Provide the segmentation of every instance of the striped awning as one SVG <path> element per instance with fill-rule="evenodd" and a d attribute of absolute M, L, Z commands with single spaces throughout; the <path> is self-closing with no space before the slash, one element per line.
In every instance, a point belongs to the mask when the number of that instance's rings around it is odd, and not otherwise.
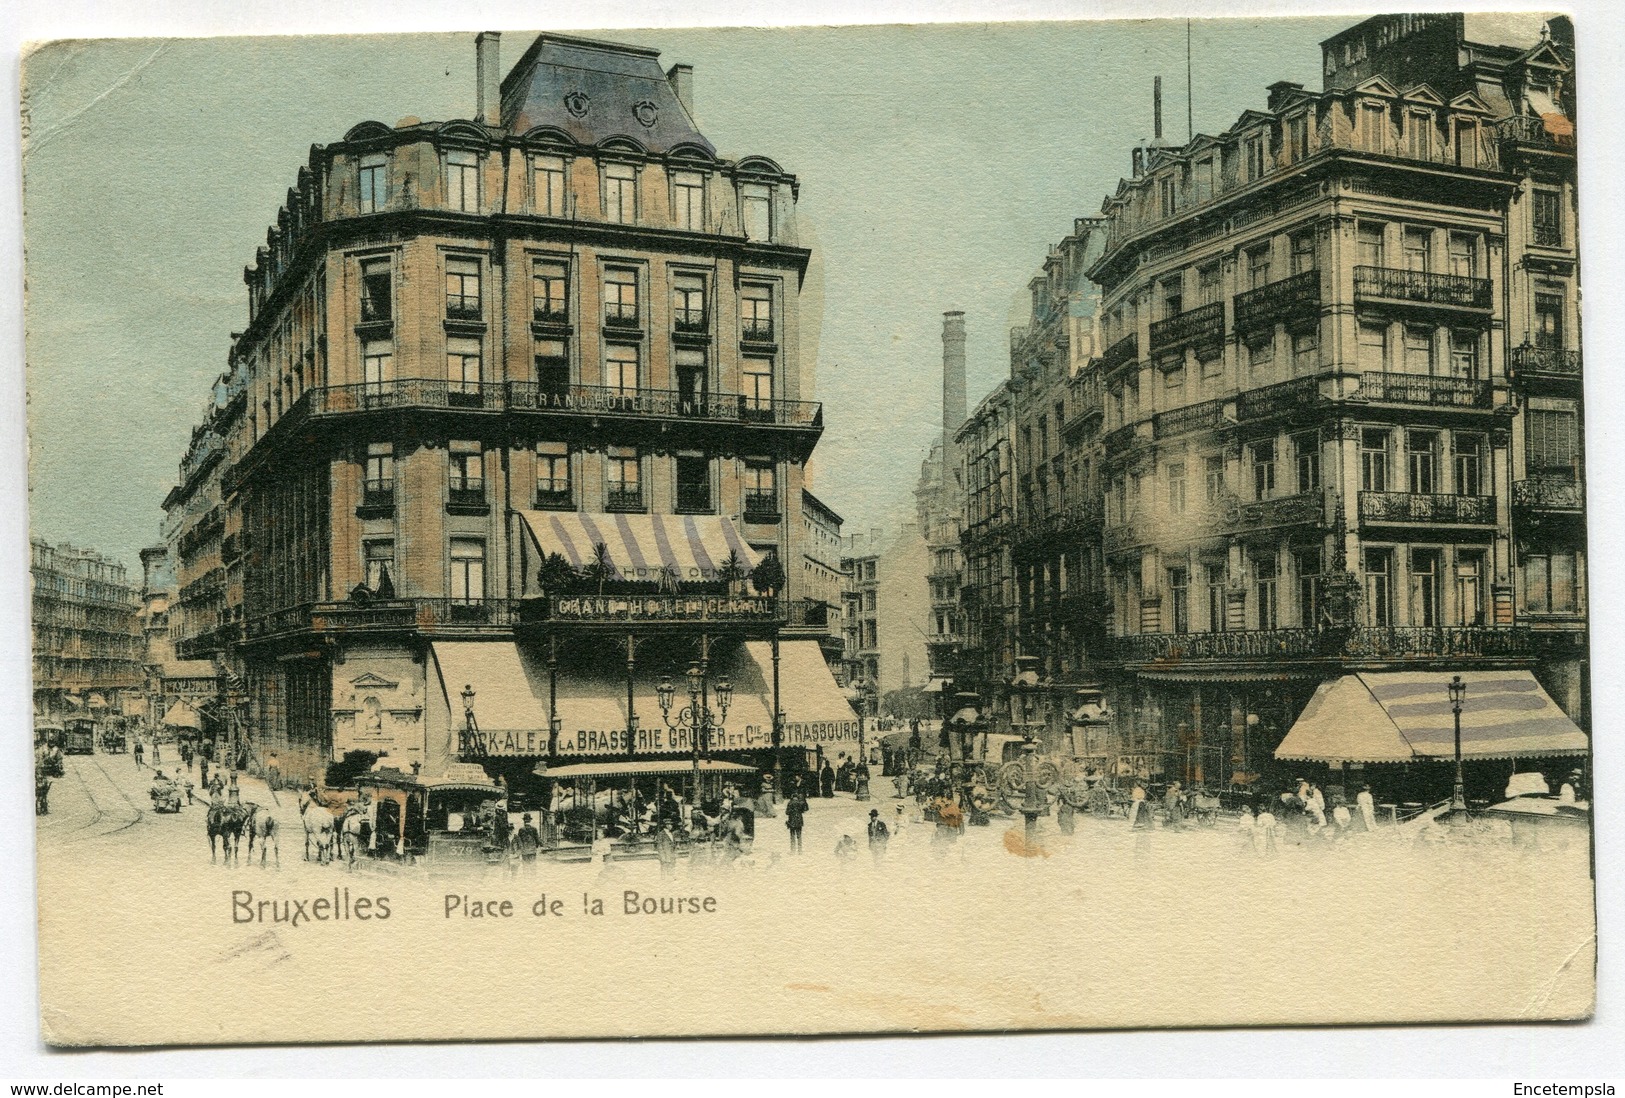
<path fill-rule="evenodd" d="M 577 569 L 593 561 L 597 544 L 603 544 L 620 580 L 658 582 L 668 579 L 678 582 L 715 581 L 719 569 L 732 553 L 747 574 L 762 560 L 727 518 L 714 515 L 682 515 L 627 513 L 552 512 L 520 510 L 537 561 L 556 552 Z M 526 584 L 533 586 L 535 566 L 527 567 Z"/>
<path fill-rule="evenodd" d="M 1454 755 L 1454 714 L 1446 687 L 1451 673 L 1396 672 L 1346 675 L 1322 684 L 1274 754 L 1278 759 L 1382 763 L 1443 759 Z M 1466 691 L 1461 714 L 1462 756 L 1471 759 L 1516 758 L 1585 754 L 1589 748 L 1588 738 L 1544 691 L 1528 671 L 1461 672 Z"/>

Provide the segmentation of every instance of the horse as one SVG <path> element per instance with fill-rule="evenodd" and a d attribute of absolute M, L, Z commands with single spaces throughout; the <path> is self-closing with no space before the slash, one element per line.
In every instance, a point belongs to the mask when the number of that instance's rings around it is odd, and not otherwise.
<path fill-rule="evenodd" d="M 324 864 L 332 857 L 335 837 L 335 820 L 331 812 L 316 800 L 313 792 L 300 800 L 299 809 L 305 832 L 305 860 L 310 860 L 311 839 L 315 840 L 318 864 Z"/>
<path fill-rule="evenodd" d="M 247 813 L 245 827 L 248 837 L 248 852 L 251 862 L 256 838 L 260 840 L 261 852 L 261 867 L 264 868 L 268 848 L 274 852 L 276 866 L 280 868 L 280 856 L 278 840 L 279 822 L 269 810 L 255 803 L 251 802 L 245 806 Z"/>
<path fill-rule="evenodd" d="M 365 849 L 371 838 L 371 825 L 366 815 L 358 809 L 347 812 L 337 823 L 339 853 L 346 861 L 349 866 L 353 867 L 359 850 Z"/>
<path fill-rule="evenodd" d="M 247 814 L 241 805 L 232 805 L 216 801 L 210 805 L 206 819 L 206 825 L 211 851 L 211 863 L 215 862 L 215 841 L 217 837 L 221 840 L 221 864 L 230 865 L 236 859 Z"/>

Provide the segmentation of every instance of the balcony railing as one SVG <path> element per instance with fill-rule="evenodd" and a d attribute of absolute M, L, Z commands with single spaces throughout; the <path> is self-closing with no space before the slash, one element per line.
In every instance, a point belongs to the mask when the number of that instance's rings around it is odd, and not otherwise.
<path fill-rule="evenodd" d="M 393 507 L 394 501 L 394 479 L 373 479 L 365 481 L 362 502 L 363 508 L 378 509 L 389 509 Z"/>
<path fill-rule="evenodd" d="M 679 481 L 676 486 L 676 507 L 679 512 L 690 513 L 707 513 L 713 509 L 711 487 L 709 482 L 684 483 Z"/>
<path fill-rule="evenodd" d="M 637 328 L 639 324 L 639 311 L 637 303 L 606 302 L 604 306 L 604 323 L 606 327 L 623 328 Z"/>
<path fill-rule="evenodd" d="M 1238 397 L 1237 419 L 1245 423 L 1302 413 L 1320 402 L 1321 396 L 1319 379 L 1304 377 L 1240 393 Z"/>
<path fill-rule="evenodd" d="M 1362 375 L 1360 395 L 1368 400 L 1376 402 L 1487 409 L 1491 406 L 1491 387 L 1488 380 L 1442 376 L 1368 372 Z"/>
<path fill-rule="evenodd" d="M 605 510 L 611 512 L 639 512 L 645 509 L 645 498 L 641 486 L 617 488 L 613 487 L 606 490 L 605 501 Z"/>
<path fill-rule="evenodd" d="M 1580 377 L 1582 370 L 1582 351 L 1540 347 L 1527 343 L 1512 349 L 1512 367 L 1516 374 L 1541 374 Z"/>
<path fill-rule="evenodd" d="M 1103 446 L 1108 455 L 1126 450 L 1135 442 L 1137 424 L 1126 424 L 1107 433 L 1103 439 Z"/>
<path fill-rule="evenodd" d="M 388 409 L 472 407 L 499 411 L 503 405 L 503 385 L 495 383 L 454 382 L 443 379 L 393 379 L 383 381 L 309 389 L 299 403 L 308 403 L 311 414 L 317 415 Z"/>
<path fill-rule="evenodd" d="M 673 331 L 682 334 L 704 334 L 707 330 L 707 313 L 705 309 L 674 309 L 673 314 Z"/>
<path fill-rule="evenodd" d="M 1309 270 L 1237 295 L 1234 299 L 1234 324 L 1237 331 L 1245 333 L 1271 327 L 1277 322 L 1313 316 L 1319 310 L 1321 279 L 1319 270 Z"/>
<path fill-rule="evenodd" d="M 1122 635 L 1113 640 L 1117 658 L 1126 662 L 1162 662 L 1302 659 L 1350 657 L 1384 659 L 1429 658 L 1464 656 L 1519 657 L 1534 654 L 1531 631 L 1516 627 L 1358 627 L 1341 631 L 1294 628 L 1213 632 Z"/>
<path fill-rule="evenodd" d="M 734 394 L 719 394 L 649 389 L 630 390 L 599 386 L 576 385 L 564 387 L 527 382 L 509 382 L 507 390 L 508 408 L 520 411 L 673 418 L 759 423 L 795 427 L 817 427 L 822 425 L 822 407 L 820 402 L 771 400 Z"/>
<path fill-rule="evenodd" d="M 1105 350 L 1101 360 L 1102 370 L 1108 374 L 1138 358 L 1138 333 L 1130 333 Z"/>
<path fill-rule="evenodd" d="M 534 498 L 534 507 L 539 510 L 574 510 L 573 493 L 568 486 L 556 488 L 538 485 Z"/>
<path fill-rule="evenodd" d="M 1512 500 L 1515 507 L 1529 510 L 1567 512 L 1580 512 L 1584 506 L 1584 494 L 1581 486 L 1572 472 L 1537 474 L 1527 479 L 1514 482 Z"/>
<path fill-rule="evenodd" d="M 1575 136 L 1573 132 L 1558 136 L 1550 132 L 1542 118 L 1519 115 L 1504 119 L 1496 124 L 1497 135 L 1502 141 L 1544 148 L 1571 151 L 1575 148 Z"/>
<path fill-rule="evenodd" d="M 1224 401 L 1213 400 L 1156 414 L 1153 419 L 1154 437 L 1160 439 L 1185 434 L 1193 431 L 1218 429 L 1224 422 L 1223 413 Z"/>
<path fill-rule="evenodd" d="M 828 628 L 830 607 L 826 603 L 811 599 L 788 600 L 781 604 L 786 626 L 822 629 Z"/>
<path fill-rule="evenodd" d="M 460 630 L 467 628 L 511 628 L 518 620 L 517 603 L 513 600 L 417 598 L 370 602 L 365 604 L 353 602 L 323 602 L 302 604 L 252 618 L 246 622 L 245 634 L 250 640 L 300 632 L 326 633 Z"/>
<path fill-rule="evenodd" d="M 741 321 L 741 341 L 771 343 L 774 338 L 774 325 L 771 318 L 748 318 Z"/>
<path fill-rule="evenodd" d="M 481 506 L 487 503 L 484 480 L 465 479 L 451 481 L 448 490 L 448 503 L 453 506 Z"/>
<path fill-rule="evenodd" d="M 566 306 L 539 302 L 534 305 L 533 323 L 550 326 L 566 326 L 569 322 L 569 312 Z"/>
<path fill-rule="evenodd" d="M 1386 267 L 1356 266 L 1355 271 L 1355 294 L 1357 300 L 1375 298 L 1437 306 L 1488 311 L 1492 306 L 1492 282 L 1487 279 Z"/>
<path fill-rule="evenodd" d="M 777 523 L 780 518 L 778 498 L 775 490 L 746 490 L 744 494 L 743 510 L 745 521 L 755 523 Z"/>
<path fill-rule="evenodd" d="M 1202 346 L 1212 346 L 1224 342 L 1224 308 L 1222 300 L 1182 311 L 1176 315 L 1153 323 L 1150 328 L 1150 347 L 1153 352 L 1192 343 Z"/>
<path fill-rule="evenodd" d="M 1359 495 L 1360 520 L 1365 523 L 1429 523 L 1487 525 L 1495 523 L 1495 500 L 1493 496 L 1361 491 Z"/>
<path fill-rule="evenodd" d="M 457 321 L 480 321 L 482 317 L 481 298 L 477 295 L 466 295 L 448 294 L 446 301 L 446 319 Z"/>

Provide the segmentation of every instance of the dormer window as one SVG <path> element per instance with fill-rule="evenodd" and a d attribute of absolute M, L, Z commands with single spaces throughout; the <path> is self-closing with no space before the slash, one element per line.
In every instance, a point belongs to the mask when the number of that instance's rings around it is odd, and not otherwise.
<path fill-rule="evenodd" d="M 704 231 L 706 225 L 704 203 L 704 177 L 700 172 L 678 171 L 672 174 L 673 211 L 676 228 L 693 231 Z"/>
<path fill-rule="evenodd" d="M 1431 131 L 1433 124 L 1432 112 L 1423 110 L 1411 110 L 1406 112 L 1406 124 L 1407 156 L 1419 160 L 1429 160 L 1432 156 L 1432 144 Z"/>
<path fill-rule="evenodd" d="M 1161 216 L 1166 217 L 1173 216 L 1177 211 L 1177 188 L 1174 179 L 1170 176 L 1164 176 L 1159 181 L 1159 205 Z"/>
<path fill-rule="evenodd" d="M 1215 160 L 1210 156 L 1201 159 L 1196 162 L 1193 173 L 1194 199 L 1198 203 L 1204 203 L 1212 200 L 1216 191 Z"/>
<path fill-rule="evenodd" d="M 636 190 L 636 168 L 631 164 L 610 163 L 603 166 L 604 216 L 607 221 L 628 224 L 635 222 L 637 213 Z"/>
<path fill-rule="evenodd" d="M 761 184 L 745 184 L 740 187 L 741 219 L 746 239 L 754 241 L 771 241 L 773 237 L 771 187 Z"/>
<path fill-rule="evenodd" d="M 1359 139 L 1362 146 L 1369 152 L 1383 153 L 1387 151 L 1388 120 L 1386 107 L 1382 103 L 1362 102 L 1359 107 L 1358 118 Z"/>
<path fill-rule="evenodd" d="M 362 157 L 359 168 L 359 211 L 364 214 L 377 212 L 385 208 L 387 200 L 385 176 L 386 158 L 383 154 L 373 154 Z"/>
<path fill-rule="evenodd" d="M 1306 159 L 1309 154 L 1309 127 L 1307 114 L 1300 114 L 1287 120 L 1286 127 L 1287 140 L 1289 141 L 1291 161 L 1298 162 Z"/>
<path fill-rule="evenodd" d="M 468 212 L 479 212 L 478 154 L 468 150 L 449 150 L 446 155 L 446 192 L 448 209 Z"/>
<path fill-rule="evenodd" d="M 1264 142 L 1263 135 L 1255 133 L 1245 138 L 1244 143 L 1244 151 L 1246 167 L 1246 181 L 1252 182 L 1262 178 L 1265 173 L 1266 168 Z"/>
<path fill-rule="evenodd" d="M 1454 140 L 1455 162 L 1458 166 L 1469 167 L 1478 167 L 1480 159 L 1479 152 L 1479 128 L 1475 119 L 1456 119 L 1454 125 Z"/>
<path fill-rule="evenodd" d="M 533 181 L 534 185 L 534 207 L 536 213 L 543 216 L 558 217 L 567 216 L 567 203 L 566 166 L 563 158 L 556 156 L 537 156 L 534 161 Z"/>

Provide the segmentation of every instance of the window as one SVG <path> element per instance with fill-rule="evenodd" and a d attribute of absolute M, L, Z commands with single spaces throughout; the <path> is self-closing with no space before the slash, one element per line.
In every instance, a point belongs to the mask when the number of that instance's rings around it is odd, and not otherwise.
<path fill-rule="evenodd" d="M 1479 626 L 1485 624 L 1487 617 L 1483 600 L 1485 555 L 1482 551 L 1457 550 L 1453 589 L 1454 609 L 1454 624 L 1461 626 Z"/>
<path fill-rule="evenodd" d="M 1224 363 L 1222 351 L 1216 349 L 1203 347 L 1197 350 L 1201 377 L 1204 381 L 1222 377 Z"/>
<path fill-rule="evenodd" d="M 1164 280 L 1160 285 L 1161 297 L 1161 318 L 1165 320 L 1175 317 L 1183 311 L 1183 277 L 1175 276 Z"/>
<path fill-rule="evenodd" d="M 676 510 L 681 513 L 709 513 L 712 509 L 711 460 L 702 454 L 679 454 L 674 458 L 676 489 Z"/>
<path fill-rule="evenodd" d="M 448 257 L 446 261 L 446 319 L 477 321 L 481 319 L 481 271 L 479 261 L 473 259 Z"/>
<path fill-rule="evenodd" d="M 573 505 L 571 465 L 568 445 L 560 442 L 538 442 L 536 449 L 536 507 L 547 509 L 570 509 Z"/>
<path fill-rule="evenodd" d="M 1177 211 L 1177 188 L 1175 180 L 1170 175 L 1164 175 L 1159 181 L 1159 208 L 1162 217 L 1172 217 Z"/>
<path fill-rule="evenodd" d="M 1363 553 L 1364 575 L 1364 599 L 1368 626 L 1386 629 L 1392 625 L 1393 615 L 1391 578 L 1392 566 L 1392 550 L 1368 548 Z"/>
<path fill-rule="evenodd" d="M 641 457 L 636 449 L 623 447 L 611 447 L 608 451 L 606 461 L 606 511 L 641 511 L 644 506 L 641 476 Z"/>
<path fill-rule="evenodd" d="M 562 403 L 570 388 L 570 368 L 566 343 L 561 340 L 539 340 L 536 345 L 536 370 L 538 387 L 541 394 L 555 404 Z"/>
<path fill-rule="evenodd" d="M 1166 467 L 1167 487 L 1167 508 L 1170 513 L 1176 515 L 1184 514 L 1186 508 L 1187 468 L 1184 462 L 1171 463 Z"/>
<path fill-rule="evenodd" d="M 1416 228 L 1406 228 L 1403 235 L 1404 260 L 1406 269 L 1415 272 L 1428 272 L 1431 268 L 1432 230 Z"/>
<path fill-rule="evenodd" d="M 1432 134 L 1435 124 L 1432 112 L 1414 110 L 1406 112 L 1406 126 L 1407 154 L 1411 159 L 1426 160 L 1432 159 Z"/>
<path fill-rule="evenodd" d="M 633 345 L 619 344 L 607 344 L 605 348 L 605 386 L 625 398 L 635 397 L 639 388 L 639 348 Z"/>
<path fill-rule="evenodd" d="M 384 209 L 387 204 L 386 175 L 386 157 L 382 154 L 372 154 L 361 157 L 359 168 L 359 209 L 362 214 L 374 213 Z"/>
<path fill-rule="evenodd" d="M 1221 296 L 1220 265 L 1216 262 L 1198 268 L 1197 272 L 1198 294 L 1198 301 L 1200 305 L 1209 305 L 1219 301 Z"/>
<path fill-rule="evenodd" d="M 1460 234 L 1451 234 L 1449 241 L 1449 255 L 1450 273 L 1460 277 L 1476 277 L 1478 272 L 1478 245 L 1476 236 Z"/>
<path fill-rule="evenodd" d="M 534 212 L 540 216 L 563 217 L 568 215 L 566 180 L 566 165 L 563 157 L 549 156 L 537 156 L 533 162 Z"/>
<path fill-rule="evenodd" d="M 772 196 L 770 187 L 762 184 L 743 184 L 740 188 L 741 218 L 744 233 L 747 239 L 753 241 L 771 241 L 773 237 Z"/>
<path fill-rule="evenodd" d="M 388 258 L 377 258 L 362 261 L 360 269 L 361 309 L 361 322 L 366 323 L 386 323 L 392 320 L 392 278 L 391 263 Z"/>
<path fill-rule="evenodd" d="M 1189 631 L 1189 574 L 1187 569 L 1180 567 L 1167 569 L 1167 584 L 1169 596 L 1169 624 L 1173 633 L 1183 634 Z"/>
<path fill-rule="evenodd" d="M 1223 455 L 1212 455 L 1204 458 L 1204 482 L 1205 502 L 1210 505 L 1218 504 L 1223 498 L 1226 490 L 1225 477 L 1225 463 Z"/>
<path fill-rule="evenodd" d="M 470 502 L 458 496 L 477 496 L 480 502 L 484 497 L 483 458 L 480 443 L 473 441 L 452 441 L 448 448 L 449 474 L 449 486 L 452 493 L 452 502 Z"/>
<path fill-rule="evenodd" d="M 387 577 L 392 577 L 394 570 L 394 539 L 368 539 L 363 542 L 364 583 L 366 587 L 375 593 L 379 592 Z"/>
<path fill-rule="evenodd" d="M 448 393 L 453 397 L 478 397 L 481 391 L 481 345 L 479 339 L 449 338 L 447 342 L 447 369 Z"/>
<path fill-rule="evenodd" d="M 446 155 L 446 183 L 447 205 L 449 209 L 467 212 L 479 212 L 478 156 L 475 152 L 466 150 L 450 150 Z"/>
<path fill-rule="evenodd" d="M 1454 125 L 1454 147 L 1455 163 L 1460 166 L 1469 167 L 1477 167 L 1479 163 L 1479 127 L 1475 121 L 1466 119 L 1456 119 Z"/>
<path fill-rule="evenodd" d="M 1290 239 L 1291 251 L 1291 273 L 1297 275 L 1316 269 L 1316 249 L 1315 234 L 1312 229 L 1293 234 Z"/>
<path fill-rule="evenodd" d="M 605 316 L 604 323 L 609 326 L 636 327 L 639 322 L 638 293 L 638 279 L 636 270 L 621 268 L 609 268 L 605 270 L 603 291 Z"/>
<path fill-rule="evenodd" d="M 1272 630 L 1279 627 L 1278 581 L 1279 577 L 1279 557 L 1274 553 L 1253 555 L 1252 562 L 1255 581 L 1255 627 L 1262 630 Z"/>
<path fill-rule="evenodd" d="M 1452 437 L 1454 486 L 1456 493 L 1461 495 L 1478 496 L 1488 494 L 1483 491 L 1483 457 L 1484 439 L 1480 436 L 1458 434 Z"/>
<path fill-rule="evenodd" d="M 1407 468 L 1410 492 L 1420 494 L 1437 494 L 1440 489 L 1438 464 L 1440 439 L 1436 431 L 1408 431 L 1406 436 Z"/>
<path fill-rule="evenodd" d="M 1296 493 L 1301 494 L 1317 491 L 1321 488 L 1320 446 L 1318 434 L 1312 432 L 1293 436 L 1296 479 Z"/>
<path fill-rule="evenodd" d="M 1410 624 L 1417 627 L 1436 628 L 1442 623 L 1441 596 L 1440 552 L 1435 549 L 1416 549 L 1411 551 L 1409 583 L 1410 609 Z"/>
<path fill-rule="evenodd" d="M 1203 203 L 1211 200 L 1215 193 L 1215 161 L 1211 156 L 1197 161 L 1193 170 L 1194 202 Z"/>
<path fill-rule="evenodd" d="M 1266 244 L 1247 250 L 1246 257 L 1249 289 L 1257 289 L 1269 284 L 1271 271 L 1271 247 Z"/>
<path fill-rule="evenodd" d="M 1382 153 L 1387 151 L 1389 128 L 1387 108 L 1381 104 L 1367 102 L 1360 105 L 1359 116 L 1360 143 L 1368 151 Z"/>
<path fill-rule="evenodd" d="M 1534 314 L 1535 322 L 1534 343 L 1537 348 L 1548 350 L 1564 350 L 1564 296 L 1561 292 L 1537 291 L 1534 296 Z"/>
<path fill-rule="evenodd" d="M 560 324 L 567 323 L 569 318 L 568 295 L 568 266 L 563 260 L 537 260 L 533 267 L 533 298 L 534 320 L 541 323 Z"/>
<path fill-rule="evenodd" d="M 1221 561 L 1205 565 L 1205 580 L 1207 599 L 1208 627 L 1211 632 L 1221 632 L 1226 630 L 1226 603 L 1227 567 Z"/>
<path fill-rule="evenodd" d="M 1290 155 L 1293 162 L 1297 162 L 1307 158 L 1309 154 L 1309 126 L 1307 114 L 1301 114 L 1287 120 L 1287 136 L 1290 148 Z"/>
<path fill-rule="evenodd" d="M 1247 344 L 1248 364 L 1250 369 L 1254 371 L 1265 371 L 1274 365 L 1274 333 L 1272 331 Z"/>
<path fill-rule="evenodd" d="M 1389 432 L 1378 429 L 1367 429 L 1361 431 L 1361 490 L 1373 492 L 1387 492 L 1389 487 Z"/>
<path fill-rule="evenodd" d="M 1525 557 L 1523 565 L 1526 607 L 1530 613 L 1577 613 L 1577 564 L 1575 555 L 1571 550 L 1543 554 L 1531 554 Z"/>
<path fill-rule="evenodd" d="M 673 331 L 681 333 L 704 333 L 707 327 L 706 304 L 706 285 L 703 276 L 687 274 L 674 275 L 673 286 Z"/>
<path fill-rule="evenodd" d="M 634 165 L 619 163 L 608 163 L 603 165 L 602 173 L 604 200 L 604 216 L 607 221 L 626 224 L 635 223 L 637 216 L 636 187 L 636 169 Z"/>
<path fill-rule="evenodd" d="M 776 522 L 778 518 L 778 503 L 776 485 L 776 468 L 771 461 L 757 459 L 745 461 L 742 480 L 744 517 L 746 522 Z"/>
<path fill-rule="evenodd" d="M 1308 329 L 1291 333 L 1294 374 L 1301 375 L 1314 373 L 1319 369 L 1318 332 L 1313 327 Z"/>
<path fill-rule="evenodd" d="M 1543 246 L 1561 247 L 1564 243 L 1561 194 L 1557 189 L 1537 188 L 1532 191 L 1532 215 L 1535 244 Z"/>
<path fill-rule="evenodd" d="M 466 604 L 477 603 L 483 599 L 485 594 L 485 544 L 482 538 L 452 538 L 450 546 L 451 580 L 450 586 L 452 602 Z"/>
<path fill-rule="evenodd" d="M 1404 373 L 1416 375 L 1430 375 L 1433 371 L 1433 330 L 1423 327 L 1407 326 L 1405 330 L 1404 359 Z"/>
<path fill-rule="evenodd" d="M 380 396 L 393 390 L 394 371 L 393 364 L 393 344 L 388 341 L 371 341 L 363 344 L 363 370 L 365 395 L 369 397 Z"/>
<path fill-rule="evenodd" d="M 1276 445 L 1274 440 L 1260 440 L 1250 446 L 1252 463 L 1254 498 L 1261 500 L 1272 498 L 1275 494 L 1276 482 Z"/>
<path fill-rule="evenodd" d="M 769 286 L 746 284 L 741 289 L 741 339 L 768 343 L 774 339 L 774 332 L 771 288 Z"/>
<path fill-rule="evenodd" d="M 674 221 L 677 228 L 697 232 L 706 230 L 704 199 L 705 177 L 697 172 L 676 171 L 672 175 Z"/>
<path fill-rule="evenodd" d="M 1380 224 L 1360 222 L 1357 227 L 1358 265 L 1373 267 L 1383 267 L 1385 262 L 1384 227 Z"/>
<path fill-rule="evenodd" d="M 1253 134 L 1246 137 L 1244 141 L 1244 153 L 1246 169 L 1246 181 L 1251 182 L 1262 178 L 1266 171 L 1264 140 L 1262 134 Z"/>
<path fill-rule="evenodd" d="M 743 410 L 745 417 L 750 419 L 771 418 L 773 414 L 773 360 L 765 357 L 746 357 L 742 363 Z"/>
<path fill-rule="evenodd" d="M 1361 322 L 1358 329 L 1358 341 L 1357 354 L 1359 369 L 1368 372 L 1385 372 L 1387 368 L 1387 350 L 1388 326 L 1384 324 Z"/>
<path fill-rule="evenodd" d="M 394 482 L 393 445 L 389 442 L 368 444 L 364 467 L 364 491 L 366 495 L 382 497 L 393 492 Z M 386 502 L 381 498 L 375 502 L 381 503 Z"/>
<path fill-rule="evenodd" d="M 1316 628 L 1320 622 L 1322 603 L 1321 555 L 1318 549 L 1298 550 L 1294 556 L 1297 576 L 1299 623 L 1302 628 Z"/>
<path fill-rule="evenodd" d="M 1172 359 L 1169 364 L 1163 367 L 1163 374 L 1165 389 L 1178 391 L 1183 388 L 1186 378 L 1186 370 L 1183 358 Z"/>
<path fill-rule="evenodd" d="M 703 415 L 707 413 L 708 378 L 707 359 L 704 351 L 688 348 L 677 348 L 674 353 L 674 364 L 677 386 L 684 414 Z"/>
<path fill-rule="evenodd" d="M 1530 398 L 1525 417 L 1528 468 L 1531 472 L 1548 471 L 1573 471 L 1577 468 L 1579 454 L 1578 417 L 1575 402 L 1550 398 Z"/>

